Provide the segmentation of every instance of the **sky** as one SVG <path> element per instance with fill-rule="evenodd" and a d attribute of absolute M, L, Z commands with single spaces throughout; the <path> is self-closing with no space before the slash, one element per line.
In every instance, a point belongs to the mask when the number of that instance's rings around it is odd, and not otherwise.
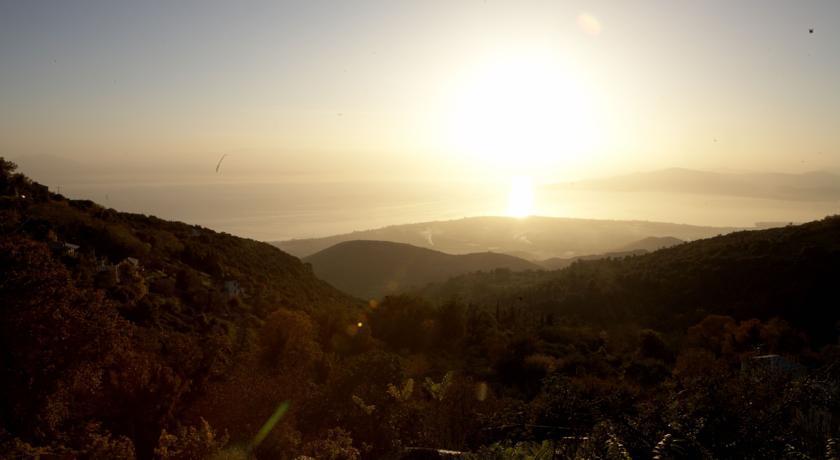
<path fill-rule="evenodd" d="M 445 169 L 456 175 L 522 173 L 548 180 L 670 166 L 793 171 L 834 167 L 840 164 L 840 89 L 840 3 L 833 1 L 584 2 L 494 1 L 227 2 L 17 1 L 0 2 L 0 151 L 7 156 L 48 154 L 81 160 L 138 162 L 213 157 L 229 152 L 259 157 L 261 162 L 289 165 L 315 173 L 373 175 L 395 170 L 434 175 Z"/>
<path fill-rule="evenodd" d="M 24 1 L 0 0 L 0 155 L 14 159 L 41 156 L 70 184 L 85 172 L 119 177 L 120 183 L 213 183 L 417 181 L 495 183 L 531 200 L 527 186 L 673 167 L 723 171 L 799 172 L 840 169 L 840 1 L 533 1 L 465 0 L 401 2 L 387 1 Z M 226 154 L 221 175 L 213 171 L 222 154 Z M 509 214 L 525 214 L 531 209 L 523 205 Z"/>

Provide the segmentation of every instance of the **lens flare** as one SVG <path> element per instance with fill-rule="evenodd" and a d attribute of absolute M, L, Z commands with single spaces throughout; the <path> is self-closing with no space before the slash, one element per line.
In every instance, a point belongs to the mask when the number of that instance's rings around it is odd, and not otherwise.
<path fill-rule="evenodd" d="M 586 13 L 582 13 L 578 15 L 577 20 L 578 27 L 585 33 L 591 36 L 597 36 L 601 33 L 602 29 L 600 21 L 596 18 L 590 14 Z"/>

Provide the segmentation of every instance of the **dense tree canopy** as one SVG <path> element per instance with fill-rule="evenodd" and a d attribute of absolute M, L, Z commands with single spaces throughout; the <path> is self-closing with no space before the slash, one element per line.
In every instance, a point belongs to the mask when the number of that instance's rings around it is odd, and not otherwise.
<path fill-rule="evenodd" d="M 422 457 L 428 447 L 463 451 L 466 458 L 743 458 L 822 457 L 835 448 L 840 417 L 836 335 L 838 295 L 833 283 L 840 270 L 840 219 L 835 217 L 799 226 L 729 235 L 618 260 L 582 261 L 556 273 L 495 271 L 462 276 L 420 292 L 366 303 L 345 295 L 314 277 L 305 264 L 269 245 L 179 223 L 109 210 L 90 202 L 68 200 L 14 172 L 14 165 L 2 160 L 0 164 L 0 450 L 3 457 L 130 458 L 295 458 L 301 455 L 335 459 Z"/>

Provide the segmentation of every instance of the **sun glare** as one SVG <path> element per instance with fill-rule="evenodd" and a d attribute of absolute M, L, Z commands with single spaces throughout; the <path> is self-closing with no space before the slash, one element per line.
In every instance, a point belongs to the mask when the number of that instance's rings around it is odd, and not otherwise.
<path fill-rule="evenodd" d="M 450 120 L 450 136 L 455 147 L 459 152 L 469 154 L 484 165 L 489 164 L 498 169 L 533 174 L 540 168 L 570 161 L 591 147 L 595 138 L 595 125 L 592 115 L 593 111 L 583 89 L 556 59 L 547 54 L 543 56 L 525 55 L 498 60 L 475 69 L 460 85 Z"/>
<path fill-rule="evenodd" d="M 508 215 L 512 217 L 522 218 L 531 215 L 533 211 L 534 199 L 533 180 L 529 177 L 523 175 L 512 178 L 508 201 Z"/>

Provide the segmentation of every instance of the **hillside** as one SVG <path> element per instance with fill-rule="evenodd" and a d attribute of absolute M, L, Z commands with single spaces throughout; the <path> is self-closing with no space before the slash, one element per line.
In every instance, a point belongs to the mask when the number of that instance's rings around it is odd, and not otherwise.
<path fill-rule="evenodd" d="M 305 263 L 266 244 L 179 223 L 109 210 L 90 202 L 68 200 L 14 172 L 13 165 L 0 162 L 0 458 L 252 459 L 333 458 L 416 458 L 420 446 L 470 452 L 465 458 L 551 457 L 560 445 L 566 458 L 822 458 L 835 433 L 823 428 L 839 409 L 836 276 L 840 269 L 840 217 L 772 230 L 741 232 L 683 244 L 642 255 L 576 262 L 560 271 L 498 269 L 462 275 L 420 290 L 425 297 L 402 294 L 363 304 L 316 278 Z M 354 246 L 377 245 L 386 253 L 416 253 L 439 260 L 438 269 L 463 258 L 375 242 L 355 242 L 342 260 L 355 261 L 349 272 L 377 260 Z M 479 261 L 499 255 L 477 254 Z"/>
<path fill-rule="evenodd" d="M 835 325 L 840 318 L 840 312 L 834 306 L 840 304 L 840 295 L 833 280 L 840 271 L 840 216 L 806 224 L 766 230 L 744 231 L 683 244 L 642 255 L 576 262 L 566 269 L 552 272 L 512 273 L 503 271 L 464 275 L 424 290 L 425 297 L 442 301 L 456 297 L 465 302 L 487 305 L 518 305 L 532 313 L 540 312 L 585 319 L 599 325 L 629 321 L 655 328 L 686 327 L 710 314 L 726 314 L 740 319 L 782 317 L 807 330 L 813 337 L 830 342 L 836 338 Z"/>
<path fill-rule="evenodd" d="M 362 304 L 315 277 L 308 266 L 271 245 L 189 225 L 104 208 L 92 202 L 68 200 L 15 172 L 13 165 L 0 159 L 0 348 L 3 354 L 0 381 L 0 456 L 29 456 L 39 452 L 65 458 L 131 458 L 151 458 L 164 429 L 174 434 L 171 442 L 191 442 L 179 436 L 207 421 L 221 433 L 227 431 L 236 442 L 247 441 L 282 400 L 296 398 L 303 389 L 277 379 L 255 360 L 275 336 L 289 335 L 282 323 L 296 328 L 295 337 L 283 339 L 301 348 L 294 354 L 304 362 L 289 359 L 281 346 L 274 351 L 295 378 L 306 379 L 310 368 L 318 363 L 320 349 L 339 354 L 352 352 L 358 339 L 346 334 L 346 326 L 356 323 Z M 258 401 L 242 398 L 238 386 L 229 387 L 233 378 L 250 386 Z M 268 395 L 261 385 L 275 385 L 283 394 Z"/>
<path fill-rule="evenodd" d="M 405 244 L 380 241 L 350 241 L 340 243 L 303 259 L 312 265 L 315 274 L 343 291 L 364 299 L 379 298 L 385 295 L 401 292 L 413 287 L 420 287 L 432 282 L 442 281 L 450 277 L 476 271 L 484 271 L 502 268 L 516 271 L 538 269 L 538 265 L 513 256 L 488 252 L 458 255 L 453 255 Z"/>
<path fill-rule="evenodd" d="M 299 257 L 306 257 L 341 242 L 355 240 L 373 240 L 403 243 L 452 254 L 463 254 L 488 251 L 511 254 L 531 260 L 541 260 L 553 257 L 565 258 L 616 251 L 622 247 L 648 237 L 674 237 L 683 240 L 693 240 L 731 232 L 737 228 L 709 227 L 642 221 L 623 221 L 543 217 L 532 217 L 521 219 L 502 217 L 472 217 L 457 220 L 428 222 L 393 226 L 321 238 L 291 240 L 271 243 L 281 249 Z"/>

